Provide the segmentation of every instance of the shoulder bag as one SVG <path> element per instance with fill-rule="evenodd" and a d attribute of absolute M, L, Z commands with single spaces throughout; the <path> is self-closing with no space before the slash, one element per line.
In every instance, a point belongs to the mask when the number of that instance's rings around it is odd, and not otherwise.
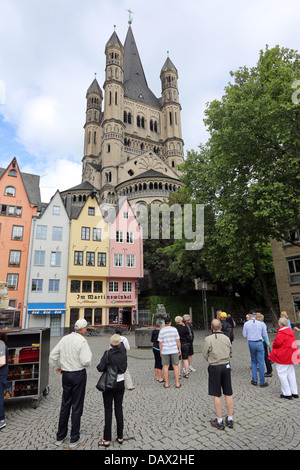
<path fill-rule="evenodd" d="M 107 356 L 108 358 L 108 362 L 106 370 L 103 372 L 96 385 L 97 389 L 102 392 L 111 390 L 115 388 L 116 386 L 118 373 L 117 372 L 112 366 L 109 361 L 109 352 Z"/>

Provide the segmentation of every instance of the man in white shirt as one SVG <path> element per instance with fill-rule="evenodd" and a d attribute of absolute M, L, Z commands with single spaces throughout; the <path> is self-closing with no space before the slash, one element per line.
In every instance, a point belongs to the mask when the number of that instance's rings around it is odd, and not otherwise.
<path fill-rule="evenodd" d="M 173 366 L 176 386 L 177 389 L 181 386 L 179 382 L 179 357 L 181 354 L 181 346 L 179 334 L 177 329 L 171 326 L 171 319 L 166 317 L 165 322 L 166 326 L 160 330 L 159 334 L 158 339 L 162 361 L 165 382 L 164 387 L 169 389 L 168 374 L 170 363 Z"/>
<path fill-rule="evenodd" d="M 80 424 L 84 403 L 86 384 L 86 367 L 91 366 L 92 354 L 84 335 L 86 333 L 88 324 L 85 319 L 80 319 L 75 324 L 75 331 L 64 337 L 59 342 L 50 353 L 49 362 L 50 366 L 56 369 L 58 373 L 62 374 L 62 383 L 63 391 L 56 445 L 61 445 L 67 436 L 68 428 L 68 422 L 71 409 L 72 409 L 71 424 L 70 448 L 74 448 L 84 442 L 84 436 L 80 436 Z"/>

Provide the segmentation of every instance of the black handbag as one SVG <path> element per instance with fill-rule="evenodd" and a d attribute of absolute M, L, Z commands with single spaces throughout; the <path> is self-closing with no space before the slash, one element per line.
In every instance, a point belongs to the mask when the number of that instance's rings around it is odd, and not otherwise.
<path fill-rule="evenodd" d="M 118 375 L 117 371 L 113 368 L 109 362 L 109 353 L 107 353 L 108 355 L 108 362 L 106 370 L 103 372 L 96 385 L 97 389 L 102 392 L 111 390 L 115 388 L 116 387 L 117 379 L 117 375 Z"/>

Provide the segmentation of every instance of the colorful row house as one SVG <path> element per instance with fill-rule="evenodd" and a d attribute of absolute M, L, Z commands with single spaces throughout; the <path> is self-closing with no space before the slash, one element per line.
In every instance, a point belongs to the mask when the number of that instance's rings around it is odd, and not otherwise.
<path fill-rule="evenodd" d="M 66 323 L 72 328 L 78 318 L 84 318 L 94 326 L 102 326 L 107 325 L 114 326 L 122 324 L 130 327 L 138 322 L 138 280 L 143 277 L 143 245 L 142 232 L 130 205 L 127 199 L 120 201 L 118 208 L 112 207 L 106 211 L 100 208 L 96 196 L 92 194 L 77 215 L 72 215 L 70 234 Z"/>
<path fill-rule="evenodd" d="M 71 330 L 78 318 L 85 318 L 92 325 L 100 327 L 122 325 L 130 326 L 138 323 L 138 289 L 139 281 L 143 276 L 143 240 L 141 228 L 127 199 L 120 200 L 118 206 L 100 207 L 95 191 L 91 191 L 89 196 L 79 202 L 74 200 L 71 195 L 63 200 L 58 190 L 48 204 L 39 203 L 39 178 L 20 172 L 15 158 L 9 167 L 2 174 L 0 181 L 1 204 L 0 239 L 0 259 L 2 268 L 1 273 L 8 292 L 9 306 L 0 312 L 0 325 L 10 327 L 50 327 L 52 335 L 59 336 Z"/>
<path fill-rule="evenodd" d="M 6 286 L 9 306 L 5 309 L 0 309 L 0 325 L 3 327 L 17 327 L 23 323 L 23 317 L 26 287 L 27 287 L 27 269 L 29 258 L 32 222 L 37 213 L 37 207 L 40 200 L 39 176 L 21 172 L 18 165 L 16 158 L 14 158 L 6 169 L 0 169 L 0 263 L 1 269 L 0 276 L 0 282 L 5 282 Z"/>

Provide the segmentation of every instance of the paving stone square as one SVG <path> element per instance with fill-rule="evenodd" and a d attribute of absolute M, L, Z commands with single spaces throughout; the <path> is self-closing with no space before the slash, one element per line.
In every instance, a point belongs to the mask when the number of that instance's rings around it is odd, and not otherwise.
<path fill-rule="evenodd" d="M 202 343 L 207 332 L 195 330 L 193 365 L 197 371 L 190 374 L 189 379 L 181 378 L 182 388 L 175 389 L 174 373 L 170 372 L 170 388 L 166 389 L 155 380 L 153 349 L 138 349 L 135 345 L 135 336 L 133 332 L 127 336 L 131 347 L 128 356 L 128 366 L 135 385 L 135 390 L 126 390 L 123 403 L 124 415 L 124 442 L 122 446 L 116 443 L 116 431 L 115 420 L 113 416 L 113 440 L 109 449 L 116 455 L 120 455 L 127 451 L 160 451 L 167 450 L 186 451 L 215 450 L 217 442 L 218 450 L 300 450 L 299 414 L 300 406 L 300 399 L 284 400 L 280 398 L 281 390 L 275 367 L 273 364 L 273 376 L 267 379 L 269 386 L 263 389 L 251 385 L 250 355 L 247 342 L 242 336 L 242 327 L 236 327 L 233 345 L 233 355 L 231 363 L 234 404 L 234 428 L 221 431 L 211 427 L 210 420 L 215 418 L 215 414 L 212 397 L 208 396 L 207 364 L 201 355 Z M 40 398 L 38 407 L 34 408 L 32 400 L 10 401 L 5 402 L 5 409 L 7 426 L 0 431 L 0 450 L 49 450 L 62 451 L 63 447 L 58 448 L 54 445 L 61 402 L 61 377 L 53 370 L 49 372 L 49 394 Z M 109 333 L 99 337 L 86 337 L 94 355 L 92 365 L 88 370 L 88 378 L 84 410 L 81 423 L 81 431 L 86 437 L 85 444 L 74 450 L 98 450 L 98 442 L 102 435 L 104 424 L 104 413 L 102 395 L 95 387 L 99 374 L 96 367 L 109 343 Z M 60 337 L 51 337 L 51 349 L 58 343 Z M 300 386 L 300 368 L 296 365 L 296 377 Z M 226 416 L 225 402 L 223 398 L 223 418 Z M 269 333 L 271 344 L 275 337 L 275 333 Z M 105 448 L 99 448 L 103 452 Z"/>

